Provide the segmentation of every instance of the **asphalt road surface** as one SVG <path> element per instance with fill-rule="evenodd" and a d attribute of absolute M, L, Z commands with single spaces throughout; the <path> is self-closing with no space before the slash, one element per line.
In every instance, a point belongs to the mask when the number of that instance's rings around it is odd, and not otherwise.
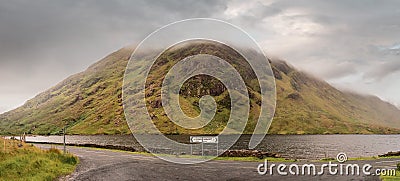
<path fill-rule="evenodd" d="M 68 151 L 76 155 L 80 158 L 80 163 L 74 173 L 65 177 L 59 179 L 62 180 L 107 180 L 105 181 L 122 180 L 233 180 L 311 180 L 379 180 L 379 176 L 366 176 L 361 173 L 359 176 L 338 176 L 330 175 L 327 169 L 324 175 L 312 176 L 299 176 L 293 175 L 281 176 L 276 173 L 273 174 L 261 175 L 257 172 L 257 167 L 261 162 L 218 161 L 211 161 L 199 164 L 187 165 L 176 164 L 164 161 L 156 157 L 118 151 L 78 147 L 67 147 Z M 374 169 L 379 168 L 393 168 L 400 160 L 392 159 L 379 159 L 381 160 L 363 161 L 349 161 L 345 164 L 357 163 L 361 166 L 368 163 L 372 165 Z M 313 162 L 318 169 L 324 162 Z M 51 147 L 48 145 L 35 145 L 44 149 Z M 300 166 L 304 164 L 310 164 L 310 162 L 294 162 Z M 62 150 L 62 145 L 57 147 Z M 289 165 L 292 163 L 283 163 Z"/>

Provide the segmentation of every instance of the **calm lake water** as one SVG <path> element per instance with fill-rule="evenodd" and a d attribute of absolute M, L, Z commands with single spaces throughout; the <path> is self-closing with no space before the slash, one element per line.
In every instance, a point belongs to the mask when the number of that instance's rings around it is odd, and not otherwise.
<path fill-rule="evenodd" d="M 375 156 L 386 153 L 390 151 L 400 151 L 400 135 L 267 135 L 261 143 L 255 148 L 258 150 L 277 153 L 286 158 L 307 159 L 319 159 L 327 157 L 331 157 L 333 158 L 340 152 L 346 153 L 348 157 L 356 157 Z M 128 146 L 140 149 L 141 147 L 132 135 L 104 135 L 82 136 L 66 136 L 66 142 L 83 144 L 88 143 L 103 145 L 117 145 Z M 46 142 L 63 143 L 63 136 L 30 136 L 25 139 L 34 142 Z M 231 149 L 247 149 L 247 145 L 250 138 L 250 135 L 243 135 Z M 174 135 L 169 138 L 182 142 L 188 142 L 190 136 Z M 154 140 L 156 147 L 167 149 L 161 143 L 157 143 L 157 136 L 149 136 L 149 139 Z M 220 147 L 224 145 L 224 140 L 230 140 L 229 136 L 220 137 Z M 214 149 L 215 145 L 207 144 L 205 148 L 210 150 Z M 193 147 L 194 152 L 199 151 L 200 147 Z M 185 152 L 190 152 L 186 150 Z"/>

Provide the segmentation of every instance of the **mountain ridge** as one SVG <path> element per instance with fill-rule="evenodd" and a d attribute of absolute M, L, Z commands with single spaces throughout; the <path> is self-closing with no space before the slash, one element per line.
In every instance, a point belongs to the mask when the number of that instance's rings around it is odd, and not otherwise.
<path fill-rule="evenodd" d="M 122 103 L 122 81 L 126 65 L 133 51 L 132 47 L 120 49 L 88 67 L 85 71 L 70 76 L 56 85 L 32 98 L 20 107 L 0 115 L 0 134 L 17 134 L 23 132 L 34 134 L 57 134 L 66 123 L 70 134 L 129 134 L 130 131 L 126 123 Z M 400 113 L 400 110 L 391 104 L 382 100 L 375 96 L 367 96 L 338 90 L 326 82 L 306 73 L 297 70 L 292 66 L 281 60 L 272 60 L 272 69 L 276 79 L 277 95 L 277 104 L 275 117 L 268 133 L 273 134 L 351 134 L 381 134 L 400 133 L 400 118 L 395 117 Z M 155 112 L 158 121 L 165 127 L 164 131 L 168 134 L 185 134 L 185 131 L 166 123 L 162 114 Z M 195 101 L 190 98 L 186 98 L 183 102 L 187 107 L 188 112 L 196 113 L 196 106 L 192 106 Z M 197 133 L 213 134 L 215 130 L 201 130 Z M 159 105 L 156 105 L 154 110 L 157 111 Z M 223 108 L 222 113 L 227 114 Z"/>

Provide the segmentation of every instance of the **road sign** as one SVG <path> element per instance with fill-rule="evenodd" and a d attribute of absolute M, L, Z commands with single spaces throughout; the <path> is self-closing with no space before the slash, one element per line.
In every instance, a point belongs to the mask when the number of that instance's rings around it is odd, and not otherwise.
<path fill-rule="evenodd" d="M 199 136 L 190 136 L 190 143 L 202 143 L 203 141 L 203 137 Z"/>
<path fill-rule="evenodd" d="M 218 143 L 218 137 L 210 136 L 190 136 L 190 143 Z"/>
<path fill-rule="evenodd" d="M 203 145 L 204 143 L 211 144 L 216 144 L 217 154 L 218 156 L 218 136 L 190 136 L 190 143 L 197 143 L 201 143 L 202 156 L 204 156 L 204 149 Z M 192 153 L 192 149 L 193 151 L 192 145 L 193 144 L 189 145 L 191 146 L 191 155 Z"/>
<path fill-rule="evenodd" d="M 218 137 L 213 137 L 209 136 L 207 137 L 203 137 L 203 143 L 218 143 Z"/>

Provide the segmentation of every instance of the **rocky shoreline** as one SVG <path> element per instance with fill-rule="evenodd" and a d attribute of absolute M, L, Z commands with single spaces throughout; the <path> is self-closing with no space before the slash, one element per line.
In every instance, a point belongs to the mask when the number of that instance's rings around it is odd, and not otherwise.
<path fill-rule="evenodd" d="M 260 159 L 267 158 L 267 157 L 271 158 L 282 158 L 282 156 L 276 153 L 272 153 L 263 151 L 255 150 L 228 150 L 219 156 L 222 157 L 256 157 Z"/>
<path fill-rule="evenodd" d="M 245 150 L 241 149 L 243 150 L 228 150 L 221 154 L 220 157 L 256 157 L 261 159 L 269 157 L 276 158 L 282 158 L 282 156 L 277 153 L 273 153 L 257 150 Z M 132 147 L 119 145 L 106 145 L 92 144 L 84 143 L 86 144 L 72 143 L 66 143 L 67 146 L 73 146 L 84 147 L 97 148 L 110 149 L 126 151 L 135 152 L 139 151 L 141 152 L 145 152 L 144 150 L 140 149 L 136 149 Z M 59 145 L 63 145 L 62 143 L 44 142 L 29 142 L 29 141 L 25 143 L 40 144 L 48 144 Z"/>
<path fill-rule="evenodd" d="M 134 152 L 138 151 L 138 150 L 132 147 L 117 145 L 104 145 L 94 144 L 90 144 L 84 143 L 86 144 L 70 143 L 66 143 L 67 146 L 71 146 L 86 147 L 95 148 L 112 149 L 116 150 L 129 151 Z M 59 145 L 63 145 L 62 143 L 44 142 L 31 142 L 27 141 L 26 143 L 39 144 L 46 144 Z"/>
<path fill-rule="evenodd" d="M 381 155 L 378 155 L 378 157 L 387 157 L 396 156 L 400 156 L 400 151 L 396 151 L 398 152 L 389 152 L 385 154 Z"/>

